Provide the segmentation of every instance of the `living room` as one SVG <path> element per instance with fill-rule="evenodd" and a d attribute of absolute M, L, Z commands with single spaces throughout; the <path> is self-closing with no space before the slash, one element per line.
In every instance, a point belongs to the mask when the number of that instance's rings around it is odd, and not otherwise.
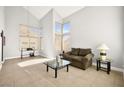
<path fill-rule="evenodd" d="M 52 6 L 54 7 L 46 6 L 0 6 L 0 20 L 2 20 L 0 24 L 1 31 L 3 31 L 3 40 L 1 36 L 2 43 L 1 47 L 3 47 L 1 51 L 1 65 L 2 67 L 0 73 L 0 86 L 111 86 L 109 87 L 115 86 L 119 87 L 120 86 L 124 86 L 123 75 L 124 62 L 123 55 L 124 42 L 123 41 L 123 14 L 124 6 L 97 6 L 73 7 L 65 6 L 58 7 Z M 49 72 L 46 71 L 46 67 L 43 63 L 54 59 L 60 54 L 66 53 L 72 50 L 72 48 L 89 49 L 91 49 L 91 53 L 93 54 L 92 59 L 92 65 L 88 66 L 85 70 L 75 66 L 71 66 L 71 62 L 67 73 L 64 68 L 59 71 L 56 79 L 54 76 L 54 70 L 49 69 Z M 111 70 L 109 74 L 101 70 L 97 71 L 96 69 L 97 65 L 96 61 L 99 56 L 104 56 L 110 59 L 111 66 Z M 35 57 L 28 57 L 29 55 L 23 55 L 22 48 L 31 48 L 35 47 Z M 100 55 L 100 49 L 97 48 L 104 44 L 106 48 L 104 55 Z M 63 34 L 69 35 L 67 46 L 63 40 L 66 38 Z M 65 25 L 67 22 L 69 27 L 68 31 L 70 32 L 68 34 L 64 32 L 68 27 L 65 27 L 65 30 L 63 30 Z M 60 36 L 61 37 L 56 37 L 56 29 Z M 23 31 L 27 31 L 26 34 L 29 37 L 26 37 Z M 25 41 L 30 38 L 30 42 Z M 34 35 L 37 31 L 38 35 Z M 37 39 L 35 43 L 33 41 Z M 60 26 L 57 25 L 59 22 Z M 36 37 L 35 39 L 32 37 Z M 92 77 L 94 78 L 89 78 Z"/>

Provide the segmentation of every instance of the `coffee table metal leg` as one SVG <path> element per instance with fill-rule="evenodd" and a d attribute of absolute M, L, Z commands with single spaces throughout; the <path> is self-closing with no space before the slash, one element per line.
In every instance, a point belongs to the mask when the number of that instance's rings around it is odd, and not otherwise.
<path fill-rule="evenodd" d="M 57 78 L 57 67 L 55 70 L 55 78 Z"/>
<path fill-rule="evenodd" d="M 69 69 L 69 65 L 67 65 L 67 73 Z"/>
<path fill-rule="evenodd" d="M 49 68 L 47 64 L 47 73 L 49 69 Z"/>

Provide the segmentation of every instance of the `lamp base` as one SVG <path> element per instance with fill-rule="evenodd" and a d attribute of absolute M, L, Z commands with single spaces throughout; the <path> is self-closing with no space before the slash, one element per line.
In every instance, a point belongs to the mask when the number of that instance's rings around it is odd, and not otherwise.
<path fill-rule="evenodd" d="M 101 51 L 100 54 L 100 59 L 104 61 L 106 60 L 106 51 Z"/>
<path fill-rule="evenodd" d="M 106 56 L 100 55 L 100 59 L 103 61 L 107 60 L 106 59 Z"/>

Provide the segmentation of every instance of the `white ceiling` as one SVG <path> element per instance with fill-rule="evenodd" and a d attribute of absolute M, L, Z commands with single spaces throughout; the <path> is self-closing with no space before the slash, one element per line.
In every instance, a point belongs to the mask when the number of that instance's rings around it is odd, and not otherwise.
<path fill-rule="evenodd" d="M 31 6 L 25 7 L 27 6 L 23 7 L 30 12 L 32 14 L 38 19 L 40 19 L 38 20 L 42 19 L 45 15 L 46 14 L 52 9 L 53 9 L 63 18 L 64 18 L 70 15 L 83 8 L 85 7 L 83 6 Z"/>

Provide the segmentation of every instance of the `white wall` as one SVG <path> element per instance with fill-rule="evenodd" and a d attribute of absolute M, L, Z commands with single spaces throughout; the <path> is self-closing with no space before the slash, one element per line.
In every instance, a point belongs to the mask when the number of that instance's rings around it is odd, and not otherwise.
<path fill-rule="evenodd" d="M 61 15 L 58 14 L 57 11 L 56 12 L 53 8 L 53 26 L 54 38 L 54 47 L 56 48 L 55 43 L 56 35 L 55 34 L 56 30 L 55 32 L 56 28 L 55 30 L 56 24 L 56 23 L 60 23 L 63 24 L 63 21 Z M 56 50 L 55 48 L 54 52 L 55 50 L 55 55 L 57 55 L 61 53 L 63 51 Z"/>
<path fill-rule="evenodd" d="M 5 29 L 4 26 L 4 7 L 2 6 L 0 6 L 0 34 L 2 29 L 3 31 Z"/>
<path fill-rule="evenodd" d="M 54 53 L 54 41 L 53 36 L 54 38 L 53 25 L 53 14 L 52 10 L 48 12 L 40 21 L 40 23 L 42 30 L 43 34 L 42 32 L 43 40 L 42 39 L 43 50 L 41 51 L 43 56 L 51 58 L 53 58 L 55 54 Z"/>
<path fill-rule="evenodd" d="M 4 7 L 2 6 L 0 6 L 0 32 L 1 34 L 2 30 L 4 31 L 5 30 L 4 19 Z M 1 35 L 0 38 L 0 62 L 1 60 L 1 53 L 2 55 L 1 49 L 2 45 L 1 47 L 2 40 L 1 42 Z"/>
<path fill-rule="evenodd" d="M 104 43 L 108 44 L 107 45 L 110 49 L 108 52 L 108 56 L 110 56 L 111 57 L 113 61 L 112 62 L 112 66 L 120 68 L 122 68 L 122 64 L 123 60 L 122 55 L 123 50 L 122 46 L 123 38 L 122 40 L 122 35 L 123 29 L 122 28 L 123 14 L 122 16 L 123 11 L 122 7 L 109 7 L 105 6 L 107 7 L 87 7 L 64 19 L 66 23 L 66 21 L 70 21 L 71 27 L 71 47 L 89 48 L 92 48 L 93 52 L 95 55 L 96 58 L 98 55 L 98 50 L 95 48 L 97 48 L 99 44 Z"/>
<path fill-rule="evenodd" d="M 52 10 L 51 10 L 40 20 L 40 24 L 42 29 L 42 34 L 43 38 L 42 42 L 43 48 L 41 52 L 43 54 L 40 54 L 46 57 L 51 58 L 52 58 L 56 56 L 55 45 L 55 22 L 61 22 L 61 18 L 56 12 L 53 8 Z"/>
<path fill-rule="evenodd" d="M 124 51 L 123 53 L 123 80 L 124 78 Z M 123 30 L 122 36 L 122 38 L 123 36 L 122 41 L 124 41 L 124 32 Z M 123 26 L 122 26 L 124 30 L 124 18 L 123 20 Z M 124 50 L 124 42 L 122 42 L 123 46 L 123 52 Z M 123 18 L 124 16 L 124 6 L 123 8 Z"/>
<path fill-rule="evenodd" d="M 5 19 L 6 29 L 5 33 L 6 39 L 5 52 L 4 50 L 5 56 L 6 58 L 19 57 L 20 57 L 19 44 L 19 29 L 20 31 L 19 27 L 19 24 L 25 24 L 30 26 L 39 27 L 39 21 L 33 16 L 29 13 L 23 8 L 18 6 L 17 7 L 15 6 L 10 7 L 12 6 L 8 7 L 5 7 Z M 27 17 L 28 19 L 30 21 L 27 21 Z"/>
<path fill-rule="evenodd" d="M 4 21 L 5 21 L 4 18 L 4 7 L 2 6 L 0 6 L 0 34 L 3 29 L 3 32 L 5 28 Z M 2 48 L 1 44 L 2 46 L 1 42 L 2 44 L 1 37 L 0 35 L 0 71 L 2 68 L 2 63 L 1 58 L 2 52 L 1 49 L 2 51 L 1 46 Z"/>

